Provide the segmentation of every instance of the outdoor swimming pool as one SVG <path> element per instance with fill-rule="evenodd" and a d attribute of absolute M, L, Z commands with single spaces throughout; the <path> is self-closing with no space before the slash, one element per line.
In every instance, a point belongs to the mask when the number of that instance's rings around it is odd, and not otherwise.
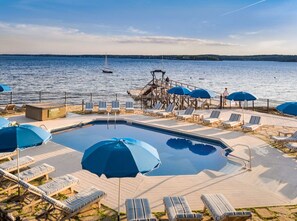
<path fill-rule="evenodd" d="M 106 139 L 115 138 L 123 138 L 128 137 L 144 141 L 155 147 L 158 150 L 162 164 L 159 168 L 147 174 L 150 176 L 175 175 L 185 175 L 196 174 L 205 169 L 209 169 L 218 171 L 226 167 L 239 167 L 239 164 L 230 163 L 226 157 L 222 155 L 222 149 L 226 148 L 223 144 L 218 141 L 205 139 L 152 127 L 150 127 L 134 123 L 127 123 L 126 121 L 110 122 L 108 125 L 106 121 L 98 121 L 85 125 L 85 126 L 58 132 L 53 135 L 53 141 L 60 144 L 74 149 L 78 151 L 83 152 L 89 147 L 98 142 Z"/>

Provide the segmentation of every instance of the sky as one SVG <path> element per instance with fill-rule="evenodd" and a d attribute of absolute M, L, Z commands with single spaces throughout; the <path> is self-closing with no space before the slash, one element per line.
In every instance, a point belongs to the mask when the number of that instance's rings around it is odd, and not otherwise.
<path fill-rule="evenodd" d="M 112 54 L 135 55 L 187 55 L 210 54 L 233 55 L 274 54 L 297 54 L 297 0 L 0 0 L 0 54 Z"/>

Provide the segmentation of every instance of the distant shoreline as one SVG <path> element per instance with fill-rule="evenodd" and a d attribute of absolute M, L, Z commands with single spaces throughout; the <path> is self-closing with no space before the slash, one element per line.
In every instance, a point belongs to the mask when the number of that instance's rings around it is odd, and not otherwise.
<path fill-rule="evenodd" d="M 297 55 L 242 55 L 244 56 L 238 55 L 222 55 L 207 54 L 203 55 L 148 55 L 108 55 L 109 58 L 120 58 L 143 59 L 153 59 L 176 60 L 187 60 L 208 61 L 265 61 L 288 62 L 297 62 Z M 0 54 L 0 57 L 12 57 L 16 56 L 29 57 L 75 57 L 98 58 L 102 58 L 106 55 L 87 55 L 89 54 L 81 55 L 69 55 L 47 54 Z"/>

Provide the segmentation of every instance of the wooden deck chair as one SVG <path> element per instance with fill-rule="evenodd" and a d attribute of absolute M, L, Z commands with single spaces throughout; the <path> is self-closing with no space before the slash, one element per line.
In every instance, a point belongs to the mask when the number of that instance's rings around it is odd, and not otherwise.
<path fill-rule="evenodd" d="M 69 189 L 71 190 L 71 193 L 73 193 L 73 187 L 79 183 L 79 179 L 69 174 L 58 177 L 57 177 L 44 184 L 39 186 L 35 186 L 29 183 L 22 180 L 19 182 L 25 191 L 24 192 L 20 198 L 20 201 L 25 202 L 23 203 L 28 204 L 23 208 L 25 209 L 29 207 L 32 207 L 38 203 L 42 201 L 42 195 L 53 196 L 66 190 Z"/>
<path fill-rule="evenodd" d="M 120 112 L 120 105 L 119 101 L 112 101 L 111 112 L 112 113 Z"/>
<path fill-rule="evenodd" d="M 106 195 L 104 192 L 94 187 L 90 188 L 86 189 L 74 195 L 63 201 L 60 201 L 46 195 L 42 195 L 42 200 L 48 203 L 49 203 L 49 205 L 46 210 L 46 211 L 39 215 L 37 218 L 52 216 L 53 216 L 54 220 L 65 220 L 69 219 L 80 212 L 82 210 L 96 203 L 98 203 L 99 208 L 101 199 L 105 197 Z M 54 211 L 59 211 L 59 213 L 53 213 L 55 214 L 51 213 Z"/>
<path fill-rule="evenodd" d="M 15 158 L 14 160 L 8 161 L 0 164 L 0 169 L 1 169 L 8 172 L 12 172 L 17 170 L 17 161 Z M 29 156 L 19 157 L 19 169 L 25 168 L 31 165 L 36 162 L 35 161 L 34 158 L 33 158 Z"/>
<path fill-rule="evenodd" d="M 7 160 L 12 160 L 12 157 L 17 155 L 17 151 L 12 151 L 14 152 L 8 152 L 0 153 L 0 160 L 9 159 Z"/>
<path fill-rule="evenodd" d="M 208 118 L 203 119 L 203 123 L 208 124 L 213 124 L 219 122 L 220 122 L 220 118 L 219 117 L 221 112 L 216 110 L 213 110 L 211 113 L 210 117 Z"/>
<path fill-rule="evenodd" d="M 162 108 L 163 104 L 162 103 L 158 101 L 153 107 L 152 109 L 148 109 L 144 110 L 144 113 L 149 114 L 157 113 Z"/>
<path fill-rule="evenodd" d="M 107 113 L 107 102 L 105 101 L 99 101 L 98 106 L 98 113 Z"/>
<path fill-rule="evenodd" d="M 87 102 L 86 101 L 85 106 L 84 112 L 87 113 L 92 113 L 93 112 L 94 104 L 93 102 Z"/>
<path fill-rule="evenodd" d="M 164 197 L 163 200 L 165 208 L 166 213 L 169 221 L 199 221 L 203 219 L 203 215 L 199 213 L 193 213 L 185 197 L 181 196 L 173 196 L 171 197 Z"/>
<path fill-rule="evenodd" d="M 259 116 L 251 116 L 249 123 L 243 125 L 242 127 L 243 131 L 254 131 L 260 127 L 262 126 L 261 123 L 261 117 Z"/>
<path fill-rule="evenodd" d="M 0 112 L 6 114 L 10 114 L 15 113 L 15 105 L 13 104 L 7 104 L 6 106 L 2 107 L 0 107 Z"/>
<path fill-rule="evenodd" d="M 252 213 L 249 211 L 236 211 L 234 208 L 225 197 L 221 194 L 202 194 L 201 199 L 204 204 L 204 212 L 207 208 L 208 210 L 215 221 L 244 221 L 252 218 Z"/>
<path fill-rule="evenodd" d="M 172 116 L 173 114 L 173 112 L 175 108 L 175 104 L 171 103 L 170 103 L 167 108 L 163 111 L 156 112 L 158 113 L 156 114 L 163 117 Z"/>
<path fill-rule="evenodd" d="M 54 167 L 44 163 L 44 164 L 39 165 L 31 168 L 27 170 L 20 172 L 20 180 L 22 180 L 26 182 L 30 182 L 31 181 L 42 177 L 45 176 L 46 180 L 48 180 L 48 176 L 50 173 L 55 171 Z M 1 189 L 0 194 L 6 192 L 10 195 L 11 190 L 17 188 L 18 186 L 18 181 L 19 181 L 17 176 L 5 171 L 5 170 L 0 169 L 0 187 Z"/>
<path fill-rule="evenodd" d="M 157 220 L 153 215 L 151 211 L 148 199 L 144 198 L 135 198 L 131 199 L 126 199 L 125 203 L 126 211 L 127 221 L 139 221 L 143 220 L 150 221 L 157 221 Z"/>
<path fill-rule="evenodd" d="M 134 112 L 134 103 L 129 101 L 127 103 L 126 101 L 125 111 L 128 112 Z"/>
<path fill-rule="evenodd" d="M 177 115 L 177 119 L 186 120 L 192 118 L 193 118 L 193 114 L 195 110 L 196 109 L 192 107 L 188 107 L 183 114 L 179 115 Z"/>
<path fill-rule="evenodd" d="M 288 136 L 273 136 L 271 137 L 273 141 L 278 142 L 297 142 L 297 130 L 296 132 L 292 134 L 293 135 L 286 137 Z"/>
<path fill-rule="evenodd" d="M 227 128 L 229 127 L 229 128 L 231 127 L 232 128 L 240 125 L 241 124 L 240 120 L 241 118 L 241 114 L 238 114 L 232 113 L 229 119 L 229 120 L 222 122 L 222 125 Z"/>

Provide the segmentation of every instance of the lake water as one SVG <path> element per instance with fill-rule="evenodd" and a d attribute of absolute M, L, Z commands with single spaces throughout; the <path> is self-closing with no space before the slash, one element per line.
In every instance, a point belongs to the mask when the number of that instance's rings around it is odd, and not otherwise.
<path fill-rule="evenodd" d="M 12 87 L 14 92 L 38 91 L 73 92 L 90 92 L 106 94 L 126 94 L 126 91 L 133 88 L 142 87 L 151 79 L 150 70 L 163 68 L 170 79 L 180 81 L 194 85 L 198 87 L 207 88 L 222 93 L 224 88 L 227 87 L 229 92 L 241 90 L 248 91 L 260 98 L 268 98 L 281 101 L 296 100 L 297 92 L 296 88 L 297 80 L 297 63 L 250 61 L 193 61 L 171 60 L 147 59 L 122 59 L 109 58 L 109 64 L 114 70 L 114 74 L 103 74 L 100 69 L 104 62 L 103 58 L 58 57 L 44 57 L 0 56 L 0 83 L 7 84 Z"/>

